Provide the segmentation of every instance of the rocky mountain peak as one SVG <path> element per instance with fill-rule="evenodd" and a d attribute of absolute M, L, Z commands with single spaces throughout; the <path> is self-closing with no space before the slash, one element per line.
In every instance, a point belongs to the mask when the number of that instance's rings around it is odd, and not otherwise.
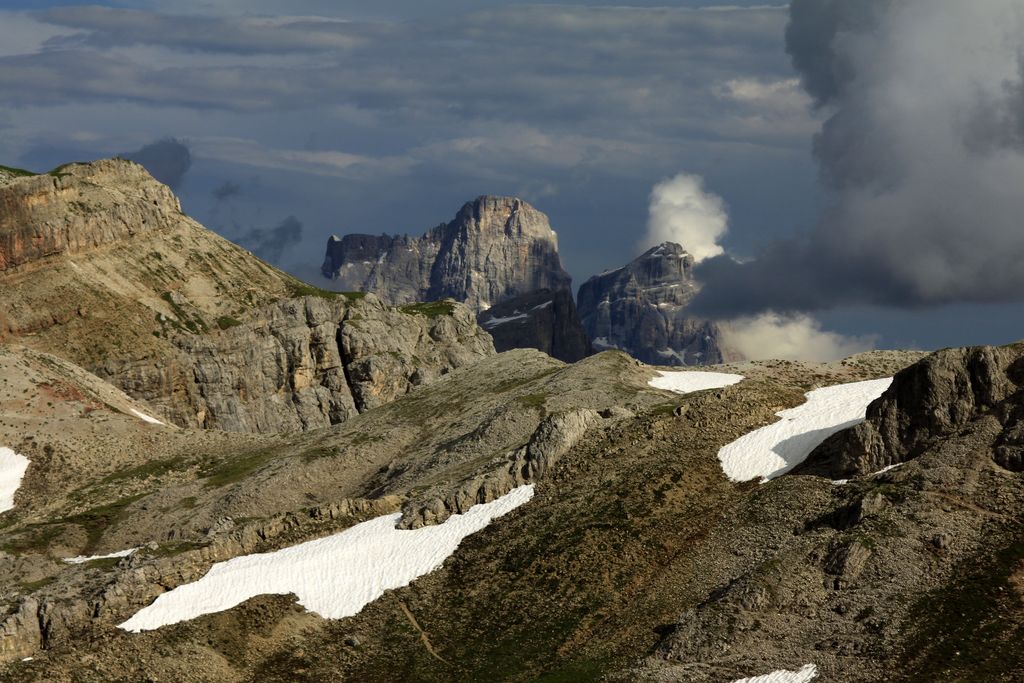
<path fill-rule="evenodd" d="M 504 196 L 482 195 L 462 206 L 451 226 L 464 226 L 483 234 L 503 234 L 507 238 L 515 239 L 526 237 L 551 241 L 557 250 L 557 235 L 551 228 L 547 216 L 525 201 L 516 197 Z"/>
<path fill-rule="evenodd" d="M 618 348 L 645 362 L 664 365 L 685 365 L 708 364 L 729 360 L 718 345 L 719 332 L 714 324 L 691 317 L 685 309 L 699 288 L 693 274 L 694 258 L 680 244 L 665 242 L 649 249 L 626 265 L 591 278 L 581 287 L 578 298 L 578 311 L 584 326 L 596 349 Z"/>
<path fill-rule="evenodd" d="M 433 228 L 420 237 L 356 234 L 334 237 L 328 241 L 326 257 L 322 269 L 324 276 L 334 280 L 340 289 L 373 292 L 388 304 L 400 305 L 416 301 L 452 298 L 465 303 L 478 312 L 514 297 L 542 289 L 570 289 L 572 280 L 560 263 L 556 236 L 546 215 L 518 197 L 481 196 L 462 206 L 452 221 Z"/>

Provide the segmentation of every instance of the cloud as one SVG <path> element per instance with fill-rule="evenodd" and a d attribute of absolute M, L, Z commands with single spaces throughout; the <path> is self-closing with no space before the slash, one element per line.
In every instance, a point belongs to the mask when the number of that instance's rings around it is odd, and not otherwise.
<path fill-rule="evenodd" d="M 230 198 L 241 194 L 241 186 L 230 180 L 225 180 L 222 184 L 215 188 L 212 192 L 215 199 L 219 202 L 225 201 Z"/>
<path fill-rule="evenodd" d="M 278 263 L 286 251 L 301 243 L 304 226 L 295 216 L 288 216 L 280 224 L 270 229 L 252 229 L 240 236 L 236 241 L 262 259 L 271 263 Z"/>
<path fill-rule="evenodd" d="M 854 354 L 873 349 L 877 341 L 875 337 L 849 337 L 823 330 L 819 322 L 806 315 L 783 316 L 775 313 L 765 314 L 737 319 L 720 324 L 723 345 L 750 360 L 778 359 L 785 360 L 822 361 L 837 360 Z"/>
<path fill-rule="evenodd" d="M 724 202 L 718 195 L 705 191 L 703 180 L 699 175 L 680 174 L 656 184 L 650 195 L 648 226 L 642 249 L 667 241 L 680 244 L 699 262 L 725 252 L 718 242 L 728 229 L 728 218 Z"/>
<path fill-rule="evenodd" d="M 192 163 L 192 156 L 188 145 L 176 138 L 167 138 L 148 144 L 134 152 L 121 154 L 126 158 L 141 164 L 154 178 L 175 190 L 179 188 Z"/>
<path fill-rule="evenodd" d="M 989 0 L 981 4 L 956 0 L 793 0 L 786 45 L 806 89 L 821 110 L 830 113 L 813 143 L 823 182 L 831 194 L 829 205 L 809 234 L 766 246 L 754 261 L 741 264 L 722 256 L 708 261 L 696 273 L 706 285 L 693 304 L 699 312 L 723 318 L 765 311 L 810 311 L 860 304 L 913 307 L 963 303 L 1024 301 L 1024 235 L 1020 218 L 1024 213 L 1024 88 L 1019 47 L 1024 38 L 1024 15 L 1017 0 Z"/>
<path fill-rule="evenodd" d="M 386 175 L 403 173 L 416 163 L 409 157 L 386 157 L 376 158 L 334 150 L 306 150 L 273 148 L 262 145 L 257 140 L 225 137 L 196 137 L 190 141 L 197 157 L 283 171 L 293 171 L 330 177 L 353 178 L 365 178 L 370 175 Z"/>
<path fill-rule="evenodd" d="M 379 25 L 354 24 L 346 21 L 322 17 L 231 18 L 208 16 L 187 16 L 96 6 L 55 7 L 33 15 L 37 20 L 52 25 L 75 29 L 76 33 L 51 37 L 44 43 L 47 49 L 63 49 L 87 47 L 109 48 L 143 45 L 157 45 L 182 50 L 244 54 L 347 50 L 363 42 L 367 33 L 379 33 L 383 27 Z"/>

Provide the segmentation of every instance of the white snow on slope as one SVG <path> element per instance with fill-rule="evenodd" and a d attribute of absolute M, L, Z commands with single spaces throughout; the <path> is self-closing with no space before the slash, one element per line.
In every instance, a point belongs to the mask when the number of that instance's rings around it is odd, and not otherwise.
<path fill-rule="evenodd" d="M 386 515 L 354 526 L 340 533 L 273 552 L 243 556 L 217 563 L 198 581 L 180 586 L 159 596 L 154 602 L 120 625 L 122 629 L 134 632 L 153 629 L 229 609 L 256 595 L 296 593 L 302 606 L 326 618 L 336 619 L 354 615 L 387 590 L 404 586 L 439 567 L 457 548 L 463 538 L 484 528 L 493 520 L 529 501 L 533 496 L 533 484 L 517 488 L 491 503 L 474 505 L 466 514 L 450 516 L 443 524 L 402 531 L 394 528 L 402 514 Z"/>
<path fill-rule="evenodd" d="M 699 371 L 658 371 L 660 376 L 651 380 L 647 383 L 654 388 L 668 390 L 676 393 L 683 394 L 702 390 L 726 387 L 741 381 L 746 378 L 741 375 L 726 373 Z"/>
<path fill-rule="evenodd" d="M 878 471 L 871 473 L 865 476 L 868 478 L 883 474 L 900 467 L 905 463 L 898 463 L 886 467 Z M 850 479 L 841 479 L 837 480 L 832 480 L 832 484 L 837 486 L 849 483 Z"/>
<path fill-rule="evenodd" d="M 817 677 L 817 667 L 813 664 L 807 664 L 798 671 L 778 670 L 771 673 L 759 676 L 734 680 L 733 683 L 807 683 Z"/>
<path fill-rule="evenodd" d="M 129 549 L 115 552 L 103 555 L 87 556 L 78 556 L 64 559 L 63 562 L 71 564 L 82 564 L 90 561 L 125 557 L 135 552 L 138 548 L 134 547 Z"/>
<path fill-rule="evenodd" d="M 524 320 L 529 318 L 529 314 L 515 312 L 517 313 L 508 317 L 493 317 L 482 323 L 482 326 L 486 329 L 491 329 L 500 325 L 519 320 Z"/>
<path fill-rule="evenodd" d="M 25 457 L 16 453 L 11 448 L 0 447 L 0 513 L 14 508 L 14 497 L 27 470 L 30 461 Z"/>
<path fill-rule="evenodd" d="M 730 480 L 741 482 L 759 478 L 764 482 L 786 473 L 804 460 L 812 450 L 832 434 L 863 421 L 867 406 L 891 385 L 892 378 L 881 379 L 838 385 L 814 390 L 805 394 L 807 401 L 803 405 L 776 413 L 780 421 L 752 432 L 723 447 L 718 454 L 723 471 Z"/>
<path fill-rule="evenodd" d="M 148 423 L 161 425 L 165 425 L 165 423 L 159 420 L 137 410 L 131 407 L 130 411 L 137 417 Z"/>

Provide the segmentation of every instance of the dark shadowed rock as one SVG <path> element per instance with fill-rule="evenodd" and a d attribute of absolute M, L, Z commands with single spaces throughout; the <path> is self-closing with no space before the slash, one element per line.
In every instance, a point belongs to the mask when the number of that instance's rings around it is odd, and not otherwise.
<path fill-rule="evenodd" d="M 579 290 L 577 310 L 596 351 L 616 347 L 644 362 L 661 365 L 697 365 L 718 363 L 730 360 L 720 347 L 717 325 L 688 315 L 686 307 L 699 289 L 692 272 L 694 260 L 679 244 L 667 242 L 651 249 L 624 267 L 590 278 Z"/>
<path fill-rule="evenodd" d="M 591 354 L 591 346 L 577 314 L 576 307 L 570 292 L 566 289 L 554 290 L 543 289 L 512 298 L 479 314 L 478 323 L 493 336 L 496 351 L 501 352 L 516 348 L 535 348 L 565 362 L 575 362 Z"/>
<path fill-rule="evenodd" d="M 344 290 L 373 292 L 385 302 L 394 305 L 451 298 L 464 302 L 477 312 L 514 297 L 540 289 L 569 289 L 572 280 L 561 266 L 557 249 L 557 236 L 550 226 L 546 215 L 519 198 L 482 196 L 464 205 L 451 222 L 437 226 L 420 237 L 352 234 L 329 239 L 322 273 Z"/>
<path fill-rule="evenodd" d="M 963 430 L 972 422 L 985 417 L 997 420 L 1000 428 L 994 442 L 986 436 L 987 430 L 980 430 L 975 447 L 991 453 L 995 463 L 1017 472 L 1024 470 L 1024 400 L 1020 389 L 1024 379 L 1024 348 L 1019 346 L 1001 347 L 981 347 L 940 350 L 898 373 L 889 389 L 869 406 L 865 422 L 831 436 L 815 450 L 797 472 L 843 478 L 868 474 L 913 459 L 937 442 Z"/>

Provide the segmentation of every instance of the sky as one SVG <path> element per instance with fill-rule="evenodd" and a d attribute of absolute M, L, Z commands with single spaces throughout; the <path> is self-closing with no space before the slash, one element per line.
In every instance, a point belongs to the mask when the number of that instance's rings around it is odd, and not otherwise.
<path fill-rule="evenodd" d="M 947 0 L 966 42 L 989 43 L 996 23 L 1006 34 L 1002 52 L 976 58 L 937 54 L 951 28 L 922 15 L 889 11 L 888 0 L 797 0 L 792 7 L 755 2 L 523 2 L 488 0 L 216 0 L 83 3 L 0 1 L 0 163 L 42 172 L 63 163 L 121 154 L 141 161 L 178 192 L 185 210 L 199 222 L 317 285 L 327 237 L 352 232 L 418 234 L 453 217 L 462 204 L 481 194 L 519 195 L 549 215 L 574 284 L 640 254 L 653 239 L 680 234 L 709 257 L 698 268 L 708 282 L 698 306 L 710 317 L 810 320 L 811 327 L 883 347 L 922 347 L 1007 342 L 1024 336 L 1017 286 L 1024 279 L 1013 222 L 1015 200 L 1002 197 L 1019 177 L 1013 88 L 1018 25 L 1004 19 L 1020 9 L 1020 0 L 991 0 L 993 11 L 970 12 Z M 965 163 L 958 146 L 942 157 L 906 163 L 950 137 L 946 119 L 924 114 L 932 107 L 960 122 L 966 88 L 946 88 L 951 78 L 967 84 L 990 72 L 1003 80 L 982 83 L 993 105 L 969 118 L 967 146 L 991 151 L 960 174 L 942 171 Z M 972 213 L 935 205 L 923 216 L 911 210 L 948 185 L 992 209 L 992 227 L 975 240 L 965 239 Z M 918 260 L 900 257 L 935 236 L 938 245 Z M 982 274 L 1004 273 L 996 285 L 981 287 Z M 954 286 L 934 272 L 951 271 L 961 285 Z M 919 99 L 908 104 L 891 96 L 902 91 Z M 890 116 L 893 100 L 907 107 Z M 916 69 L 925 58 L 935 69 Z"/>

